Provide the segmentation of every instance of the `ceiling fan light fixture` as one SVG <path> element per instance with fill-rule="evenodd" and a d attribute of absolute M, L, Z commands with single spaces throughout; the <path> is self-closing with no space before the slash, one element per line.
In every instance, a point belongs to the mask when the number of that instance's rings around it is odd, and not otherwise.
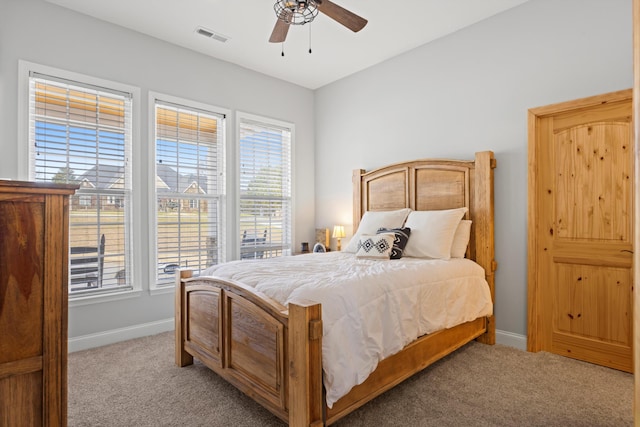
<path fill-rule="evenodd" d="M 312 22 L 318 13 L 318 3 L 314 0 L 299 1 L 283 0 L 277 0 L 274 5 L 274 10 L 278 19 L 282 20 L 288 24 L 297 25 L 303 25 Z"/>

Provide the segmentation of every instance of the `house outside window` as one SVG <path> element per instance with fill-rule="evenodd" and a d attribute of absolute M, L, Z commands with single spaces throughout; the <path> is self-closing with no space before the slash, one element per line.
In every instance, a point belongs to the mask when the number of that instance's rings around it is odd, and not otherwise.
<path fill-rule="evenodd" d="M 156 219 L 154 228 L 157 266 L 156 271 L 156 285 L 174 284 L 174 272 L 176 268 L 188 268 L 197 271 L 224 260 L 224 196 L 225 192 L 224 145 L 225 114 L 213 107 L 157 94 L 154 101 L 155 140 L 155 191 Z"/>
<path fill-rule="evenodd" d="M 108 81 L 97 85 L 59 75 L 42 74 L 32 70 L 29 74 L 29 177 L 33 181 L 57 183 L 74 183 L 80 186 L 75 195 L 70 198 L 69 211 L 70 280 L 69 296 L 132 289 L 126 274 L 116 274 L 126 271 L 130 263 L 130 210 L 131 182 L 132 94 L 118 89 L 111 89 Z"/>

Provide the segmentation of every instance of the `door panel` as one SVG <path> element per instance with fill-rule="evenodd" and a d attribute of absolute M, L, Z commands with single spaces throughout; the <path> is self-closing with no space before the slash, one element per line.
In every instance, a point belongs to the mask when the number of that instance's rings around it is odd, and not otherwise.
<path fill-rule="evenodd" d="M 531 110 L 536 119 L 529 122 L 536 128 L 530 134 L 530 155 L 535 163 L 530 166 L 530 209 L 535 210 L 530 214 L 529 233 L 531 254 L 529 265 L 529 351 L 543 350 L 627 371 L 632 371 L 632 308 L 633 286 L 632 264 L 633 250 L 633 154 L 630 91 L 612 93 L 612 99 L 602 96 Z"/>
<path fill-rule="evenodd" d="M 630 345 L 631 281 L 630 268 L 610 268 L 598 266 L 576 265 L 556 263 L 555 268 L 557 276 L 557 284 L 555 288 L 555 296 L 554 331 L 570 334 L 580 337 L 596 339 L 609 343 Z"/>
<path fill-rule="evenodd" d="M 631 192 L 632 180 L 630 138 L 630 123 L 610 122 L 596 122 L 582 124 L 553 134 L 556 153 L 556 205 L 555 214 L 557 238 L 578 239 L 588 241 L 618 241 L 631 242 Z"/>

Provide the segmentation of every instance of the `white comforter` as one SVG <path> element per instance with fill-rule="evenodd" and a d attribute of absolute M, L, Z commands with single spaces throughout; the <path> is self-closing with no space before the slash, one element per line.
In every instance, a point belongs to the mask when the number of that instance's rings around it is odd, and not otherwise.
<path fill-rule="evenodd" d="M 200 274 L 238 281 L 250 286 L 285 305 L 299 299 L 316 301 L 322 304 L 323 334 L 323 365 L 327 404 L 330 407 L 353 387 L 363 382 L 382 359 L 397 352 L 419 336 L 492 314 L 492 302 L 482 267 L 468 259 L 453 259 L 448 261 L 407 258 L 386 261 L 359 259 L 352 254 L 339 252 L 309 254 L 264 260 L 236 261 L 210 267 Z"/>

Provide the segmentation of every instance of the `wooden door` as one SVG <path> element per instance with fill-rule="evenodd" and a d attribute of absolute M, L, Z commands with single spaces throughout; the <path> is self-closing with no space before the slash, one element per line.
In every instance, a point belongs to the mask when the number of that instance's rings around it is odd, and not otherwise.
<path fill-rule="evenodd" d="M 629 90 L 529 110 L 529 288 L 528 351 L 547 351 L 626 371 L 632 372 L 633 238 L 634 175 L 631 89 Z"/>

